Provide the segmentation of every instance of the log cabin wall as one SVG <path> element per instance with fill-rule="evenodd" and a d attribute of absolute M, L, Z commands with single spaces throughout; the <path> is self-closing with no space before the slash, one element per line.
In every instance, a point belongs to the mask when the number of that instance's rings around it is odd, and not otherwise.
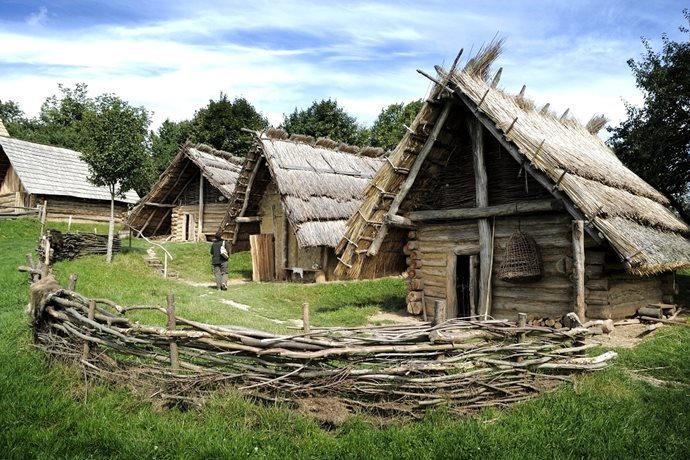
<path fill-rule="evenodd" d="M 83 199 L 74 197 L 58 196 L 35 196 L 33 199 L 35 203 L 41 204 L 47 200 L 47 220 L 67 220 L 71 218 L 73 222 L 108 222 L 110 218 L 110 202 L 108 201 Z M 121 222 L 125 215 L 128 209 L 128 205 L 120 202 L 115 202 L 115 216 L 116 222 Z"/>
<path fill-rule="evenodd" d="M 570 278 L 569 261 L 572 257 L 571 216 L 565 213 L 552 213 L 542 215 L 500 218 L 496 218 L 494 232 L 493 278 L 491 316 L 502 319 L 516 320 L 518 312 L 526 313 L 537 317 L 558 318 L 573 310 L 573 284 Z M 518 229 L 534 239 L 538 247 L 542 263 L 542 278 L 536 282 L 522 283 L 507 282 L 497 278 L 497 271 L 504 260 L 507 244 L 512 234 Z"/>

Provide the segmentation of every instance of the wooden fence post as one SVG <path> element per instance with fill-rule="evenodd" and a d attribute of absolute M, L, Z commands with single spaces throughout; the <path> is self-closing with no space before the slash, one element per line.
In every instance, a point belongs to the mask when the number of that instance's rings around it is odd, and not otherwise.
<path fill-rule="evenodd" d="M 303 332 L 306 334 L 310 333 L 310 318 L 309 303 L 303 303 L 302 305 L 303 321 Z"/>
<path fill-rule="evenodd" d="M 526 327 L 527 321 L 527 315 L 524 313 L 518 313 L 518 327 L 522 328 Z M 526 337 L 526 332 L 520 332 L 518 335 L 518 342 L 524 342 Z"/>
<path fill-rule="evenodd" d="M 434 319 L 432 324 L 435 326 L 445 321 L 446 317 L 446 308 L 445 301 L 441 300 L 434 300 Z"/>
<path fill-rule="evenodd" d="M 73 291 L 75 291 L 78 278 L 78 276 L 75 272 L 74 274 L 71 274 L 69 278 L 68 290 Z"/>
<path fill-rule="evenodd" d="M 168 317 L 167 328 L 170 331 L 174 331 L 176 327 L 175 306 L 175 302 L 174 295 L 170 292 L 167 296 L 167 308 L 166 308 Z M 170 339 L 170 356 L 171 366 L 173 370 L 179 369 L 179 355 L 176 341 L 172 336 Z"/>
<path fill-rule="evenodd" d="M 89 300 L 89 307 L 87 317 L 89 320 L 93 321 L 95 316 L 95 310 L 96 304 L 95 300 Z M 88 340 L 84 342 L 83 349 L 82 359 L 85 361 L 88 359 L 90 351 L 90 344 Z"/>

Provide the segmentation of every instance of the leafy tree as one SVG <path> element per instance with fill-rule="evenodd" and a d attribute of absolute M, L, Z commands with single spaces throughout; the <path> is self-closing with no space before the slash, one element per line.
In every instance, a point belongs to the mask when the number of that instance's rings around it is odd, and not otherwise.
<path fill-rule="evenodd" d="M 31 129 L 30 122 L 27 118 L 17 102 L 10 100 L 4 102 L 0 100 L 0 120 L 1 120 L 11 136 L 22 139 L 26 136 L 26 132 Z"/>
<path fill-rule="evenodd" d="M 93 109 L 83 112 L 84 145 L 82 149 L 82 158 L 89 166 L 90 172 L 89 181 L 95 185 L 108 187 L 111 197 L 111 210 L 106 260 L 109 264 L 112 260 L 112 248 L 114 228 L 114 203 L 115 197 L 130 189 L 140 187 L 150 161 L 146 148 L 146 137 L 150 120 L 149 113 L 142 107 L 133 107 L 113 94 L 104 94 L 96 98 L 93 104 Z"/>
<path fill-rule="evenodd" d="M 612 134 L 608 142 L 622 161 L 645 180 L 666 195 L 678 210 L 688 219 L 688 185 L 690 181 L 690 41 L 680 42 L 671 41 L 664 33 L 662 37 L 663 44 L 661 52 L 655 52 L 647 40 L 642 39 L 646 51 L 639 61 L 629 59 L 628 64 L 636 78 L 636 85 L 643 91 L 644 102 L 641 108 L 626 103 L 627 119 L 618 126 L 609 130 Z M 687 9 L 682 12 L 690 25 L 690 14 Z M 679 27 L 680 31 L 690 35 L 688 27 Z"/>
<path fill-rule="evenodd" d="M 192 127 L 192 122 L 188 120 L 177 122 L 166 119 L 155 133 L 151 130 L 150 137 L 154 179 L 164 171 L 178 152 L 183 144 L 191 137 Z"/>
<path fill-rule="evenodd" d="M 422 106 L 423 102 L 420 98 L 407 104 L 401 103 L 391 104 L 387 108 L 383 109 L 371 127 L 371 145 L 377 147 L 381 147 L 385 150 L 391 150 L 395 148 L 402 138 L 405 133 L 405 125 L 409 127 L 417 115 Z"/>
<path fill-rule="evenodd" d="M 239 97 L 230 102 L 226 93 L 221 93 L 218 101 L 211 100 L 207 106 L 197 111 L 192 121 L 191 137 L 194 142 L 207 144 L 217 149 L 228 151 L 238 156 L 244 156 L 251 143 L 251 136 L 241 129 L 245 128 L 255 130 L 260 130 L 268 127 L 268 120 L 251 105 L 245 98 Z"/>
<path fill-rule="evenodd" d="M 326 137 L 333 140 L 361 146 L 368 143 L 368 131 L 357 124 L 356 118 L 350 115 L 334 100 L 329 99 L 318 102 L 314 101 L 310 107 L 305 110 L 300 110 L 296 108 L 292 114 L 285 116 L 281 127 L 291 134 L 302 134 L 317 137 Z"/>
<path fill-rule="evenodd" d="M 48 97 L 42 104 L 38 120 L 34 121 L 29 134 L 32 141 L 79 150 L 84 146 L 83 120 L 86 112 L 94 110 L 94 100 L 88 96 L 88 86 L 84 83 L 78 83 L 72 88 L 57 84 L 61 94 Z"/>

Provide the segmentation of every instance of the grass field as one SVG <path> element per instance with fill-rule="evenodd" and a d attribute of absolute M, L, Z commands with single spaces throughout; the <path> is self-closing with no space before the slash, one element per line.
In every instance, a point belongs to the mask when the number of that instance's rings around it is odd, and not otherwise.
<path fill-rule="evenodd" d="M 50 363 L 32 346 L 23 311 L 27 298 L 27 276 L 15 270 L 24 263 L 24 255 L 35 247 L 39 226 L 32 220 L 0 221 L 0 439 L 0 457 L 5 458 L 374 458 L 406 459 L 447 458 L 517 459 L 524 458 L 690 458 L 690 363 L 689 359 L 690 327 L 663 327 L 634 350 L 619 350 L 620 356 L 608 370 L 575 378 L 574 385 L 565 385 L 552 393 L 504 410 L 490 409 L 460 419 L 439 409 L 418 422 L 380 427 L 364 416 L 355 416 L 331 432 L 321 428 L 318 423 L 286 407 L 260 405 L 247 401 L 230 388 L 217 393 L 201 411 L 157 410 L 146 397 L 112 385 L 85 383 L 79 368 Z M 313 305 L 312 318 L 316 324 L 364 324 L 371 312 L 399 308 L 404 287 L 400 280 L 320 285 L 240 284 L 222 293 L 211 288 L 212 278 L 208 264 L 207 244 L 166 244 L 174 255 L 172 266 L 181 276 L 202 286 L 166 280 L 154 274 L 142 260 L 148 246 L 137 241 L 118 256 L 110 267 L 99 256 L 55 264 L 54 270 L 63 284 L 71 272 L 79 274 L 78 291 L 128 304 L 162 304 L 168 291 L 176 295 L 179 315 L 220 324 L 236 324 L 283 332 L 300 316 L 301 301 Z M 236 279 L 248 271 L 246 255 L 233 255 L 231 269 Z M 230 300 L 250 306 L 246 311 L 226 303 Z M 141 320 L 161 321 L 152 315 Z"/>

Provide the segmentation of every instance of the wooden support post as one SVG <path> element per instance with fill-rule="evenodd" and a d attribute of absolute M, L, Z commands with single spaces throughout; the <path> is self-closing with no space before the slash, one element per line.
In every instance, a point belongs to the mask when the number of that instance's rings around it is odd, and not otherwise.
<path fill-rule="evenodd" d="M 74 273 L 70 275 L 69 279 L 68 290 L 73 291 L 75 291 L 78 278 L 78 274 Z"/>
<path fill-rule="evenodd" d="M 453 318 L 458 317 L 458 310 L 457 287 L 456 283 L 457 277 L 457 261 L 458 257 L 455 253 L 447 254 L 446 269 L 447 274 L 446 277 L 446 301 L 447 303 L 446 318 Z"/>
<path fill-rule="evenodd" d="M 492 239 L 491 230 L 488 219 L 483 218 L 478 220 L 480 254 L 479 269 L 479 292 L 478 315 L 486 318 L 490 310 L 491 299 L 490 290 L 491 279 Z M 484 158 L 483 125 L 475 118 L 471 118 L 468 122 L 468 127 L 472 143 L 473 157 L 473 166 L 475 178 L 476 200 L 476 207 L 485 208 L 489 206 L 488 193 L 488 182 Z"/>
<path fill-rule="evenodd" d="M 434 326 L 438 325 L 442 323 L 446 320 L 445 314 L 446 306 L 445 301 L 441 300 L 434 300 L 434 317 L 433 324 Z"/>
<path fill-rule="evenodd" d="M 167 328 L 170 331 L 174 331 L 176 327 L 175 304 L 174 294 L 170 293 L 167 296 L 167 307 L 166 309 L 168 317 Z M 171 366 L 173 370 L 179 369 L 179 357 L 177 344 L 174 339 L 171 338 L 169 348 L 170 346 L 170 356 Z"/>
<path fill-rule="evenodd" d="M 586 322 L 585 283 L 585 260 L 584 237 L 584 222 L 581 220 L 574 220 L 572 228 L 573 262 L 573 289 L 574 305 L 573 310 L 582 322 Z"/>
<path fill-rule="evenodd" d="M 303 323 L 303 332 L 306 334 L 310 333 L 310 318 L 309 303 L 303 303 L 302 305 Z"/>
<path fill-rule="evenodd" d="M 199 194 L 199 199 L 198 222 L 197 241 L 203 241 L 203 232 L 204 210 L 204 175 L 200 169 Z"/>
<path fill-rule="evenodd" d="M 95 316 L 95 310 L 96 304 L 95 300 L 89 300 L 89 306 L 87 316 L 89 320 L 93 321 Z M 90 343 L 86 340 L 83 345 L 83 351 L 82 358 L 84 361 L 88 360 L 89 355 L 90 351 Z"/>

